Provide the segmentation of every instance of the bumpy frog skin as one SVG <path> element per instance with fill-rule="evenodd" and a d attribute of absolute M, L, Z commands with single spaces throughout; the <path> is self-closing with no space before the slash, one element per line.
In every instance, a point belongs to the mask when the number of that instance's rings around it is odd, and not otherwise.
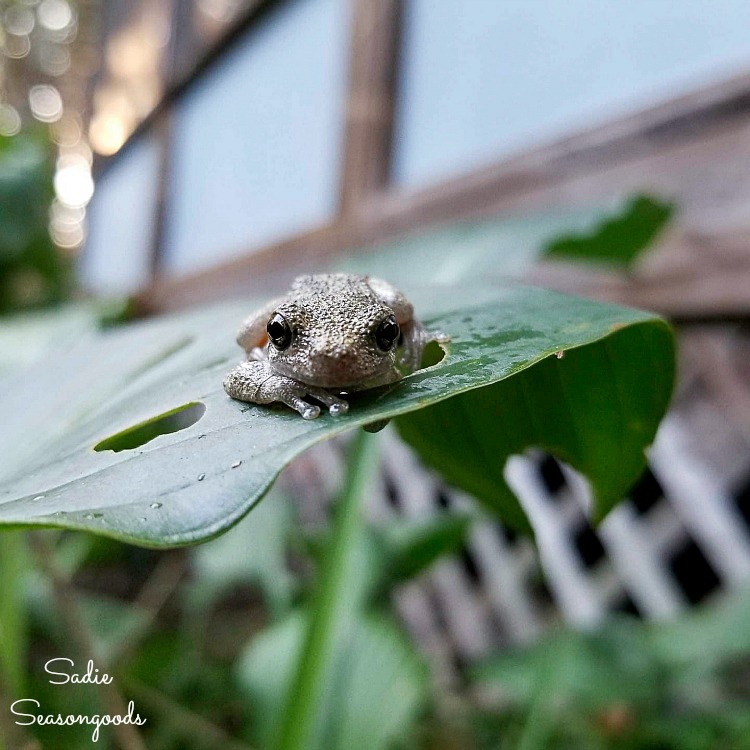
<path fill-rule="evenodd" d="M 307 402 L 305 398 L 311 398 L 325 405 L 333 416 L 348 411 L 348 403 L 340 397 L 341 393 L 363 390 L 395 382 L 418 368 L 425 344 L 434 338 L 445 339 L 439 334 L 431 336 L 413 314 L 413 307 L 403 294 L 385 281 L 364 276 L 339 273 L 302 276 L 295 280 L 288 295 L 274 301 L 247 319 L 238 333 L 237 342 L 247 353 L 247 360 L 233 369 L 223 381 L 228 396 L 242 401 L 260 404 L 283 402 L 296 410 L 306 419 L 316 419 L 320 413 L 320 408 Z"/>

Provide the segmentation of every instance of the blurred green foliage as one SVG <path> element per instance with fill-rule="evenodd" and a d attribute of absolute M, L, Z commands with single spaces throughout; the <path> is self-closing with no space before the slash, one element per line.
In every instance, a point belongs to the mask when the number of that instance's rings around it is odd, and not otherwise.
<path fill-rule="evenodd" d="M 652 196 L 642 194 L 632 197 L 617 213 L 602 220 L 592 231 L 585 233 L 573 233 L 555 238 L 545 246 L 544 254 L 552 258 L 583 262 L 606 264 L 626 268 L 632 265 L 641 254 L 650 247 L 672 218 L 675 210 L 674 205 L 660 200 Z"/>
<path fill-rule="evenodd" d="M 327 667 L 312 672 L 314 732 L 300 747 L 423 750 L 749 750 L 750 739 L 750 592 L 726 599 L 662 625 L 621 618 L 594 632 L 558 630 L 529 648 L 505 652 L 465 669 L 463 689 L 449 696 L 434 688 L 418 648 L 405 637 L 390 611 L 389 601 L 400 586 L 461 544 L 472 520 L 447 513 L 429 521 L 413 521 L 401 527 L 364 521 L 361 504 L 369 495 L 366 476 L 348 523 L 342 521 L 342 504 L 319 541 L 309 546 L 295 503 L 278 489 L 247 519 L 223 536 L 195 549 L 158 552 L 73 532 L 55 532 L 54 559 L 59 570 L 76 585 L 81 609 L 101 659 L 111 665 L 116 684 L 148 720 L 142 732 L 149 750 L 270 749 L 280 746 L 279 733 L 289 718 L 288 702 L 300 693 L 290 688 L 309 648 L 310 623 L 323 609 L 338 610 L 322 629 L 330 645 Z M 14 595 L 28 614 L 25 638 L 31 645 L 25 694 L 39 700 L 45 712 L 90 714 L 103 710 L 100 696 L 88 686 L 50 686 L 42 669 L 46 659 L 64 655 L 76 658 L 46 577 L 28 566 L 22 571 Z M 32 734 L 47 747 L 71 750 L 89 746 L 88 727 L 34 727 Z M 372 472 L 376 457 L 371 452 L 360 458 L 359 471 Z M 321 583 L 334 572 L 335 586 L 321 596 Z M 97 747 L 114 747 L 111 732 L 105 731 Z M 4 707 L 19 693 L 5 684 Z M 351 493 L 357 479 L 351 473 L 342 493 Z"/>
<path fill-rule="evenodd" d="M 56 248 L 49 234 L 49 213 L 53 197 L 52 174 L 52 149 L 42 129 L 13 136 L 0 136 L 0 314 L 60 303 L 69 296 L 72 282 L 71 265 Z"/>
<path fill-rule="evenodd" d="M 489 739 L 482 747 L 594 750 L 748 750 L 750 741 L 750 590 L 687 615 L 674 622 L 652 625 L 632 619 L 615 619 L 596 632 L 558 631 L 530 648 L 498 656 L 471 670 L 474 687 L 496 692 L 497 710 L 476 717 L 478 726 L 500 739 Z"/>

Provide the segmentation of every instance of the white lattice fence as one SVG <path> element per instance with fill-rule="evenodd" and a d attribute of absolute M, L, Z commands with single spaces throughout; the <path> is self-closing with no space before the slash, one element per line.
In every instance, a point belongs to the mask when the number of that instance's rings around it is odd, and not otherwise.
<path fill-rule="evenodd" d="M 419 580 L 399 588 L 393 601 L 408 630 L 432 660 L 440 680 L 454 681 L 458 666 L 496 648 L 533 639 L 560 620 L 581 627 L 594 627 L 611 611 L 628 611 L 649 619 L 670 618 L 694 603 L 750 583 L 750 504 L 746 485 L 750 479 L 750 440 L 708 401 L 698 405 L 692 392 L 667 414 L 650 454 L 650 470 L 627 501 L 614 510 L 596 532 L 587 524 L 585 510 L 590 504 L 589 486 L 579 474 L 540 453 L 510 458 L 505 468 L 506 478 L 526 509 L 537 531 L 537 546 L 505 530 L 491 518 L 473 524 L 462 553 L 441 561 Z M 476 511 L 477 505 L 461 493 L 444 485 L 436 473 L 427 470 L 391 428 L 384 432 L 380 488 L 367 509 L 374 520 L 398 517 L 421 518 L 455 509 Z M 303 476 L 308 495 L 301 501 L 307 523 L 319 523 L 327 512 L 322 498 L 332 496 L 343 474 L 343 447 L 335 442 L 316 447 L 292 473 L 292 478 Z M 722 435 L 722 460 L 715 459 L 716 446 L 704 438 L 710 434 Z"/>

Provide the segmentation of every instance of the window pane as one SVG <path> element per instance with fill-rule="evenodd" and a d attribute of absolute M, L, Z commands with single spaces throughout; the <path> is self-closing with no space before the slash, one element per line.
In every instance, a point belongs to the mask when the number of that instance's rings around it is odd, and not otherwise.
<path fill-rule="evenodd" d="M 257 27 L 178 105 L 174 126 L 173 167 L 164 260 L 166 271 L 179 274 L 198 270 L 329 220 L 336 209 L 348 50 L 346 0 L 298 0 L 284 4 Z"/>
<path fill-rule="evenodd" d="M 150 259 L 153 237 L 160 166 L 160 151 L 158 142 L 153 135 L 132 144 L 97 181 L 94 196 L 89 208 L 89 233 L 81 263 L 80 274 L 82 282 L 93 291 L 103 293 L 130 293 L 142 287 L 149 281 Z"/>
<path fill-rule="evenodd" d="M 750 4 L 744 0 L 715 0 L 711 2 L 662 0 L 476 0 L 460 4 L 439 0 L 406 0 L 402 76 L 397 113 L 394 173 L 396 181 L 413 187 L 470 169 L 543 139 L 553 138 L 670 96 L 675 96 L 746 68 L 750 62 Z"/>

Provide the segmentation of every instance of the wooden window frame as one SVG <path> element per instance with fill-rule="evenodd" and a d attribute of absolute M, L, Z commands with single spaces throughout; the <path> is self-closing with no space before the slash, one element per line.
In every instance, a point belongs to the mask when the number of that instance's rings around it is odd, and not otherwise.
<path fill-rule="evenodd" d="M 441 224 L 500 214 L 511 215 L 596 202 L 602 180 L 607 194 L 627 192 L 628 180 L 619 176 L 641 162 L 645 172 L 658 167 L 663 154 L 704 158 L 715 142 L 732 148 L 732 138 L 742 140 L 750 122 L 750 72 L 503 160 L 465 175 L 413 191 L 398 190 L 389 182 L 404 0 L 352 0 L 349 76 L 343 153 L 337 214 L 329 224 L 306 231 L 195 274 L 171 280 L 160 273 L 160 251 L 169 199 L 170 111 L 186 90 L 206 74 L 234 43 L 288 0 L 257 0 L 232 29 L 210 49 L 194 70 L 170 88 L 160 104 L 131 138 L 157 127 L 164 152 L 152 254 L 153 280 L 136 298 L 143 313 L 160 312 L 218 298 L 263 292 L 283 287 L 293 275 L 352 251 Z M 711 249 L 719 248 L 718 257 L 701 264 L 674 262 L 661 271 L 644 275 L 606 274 L 543 266 L 530 274 L 532 280 L 592 296 L 647 307 L 684 322 L 750 318 L 750 261 L 743 249 L 750 240 L 750 219 L 747 237 L 731 235 L 710 238 Z M 750 163 L 750 146 L 744 152 Z M 115 158 L 127 151 L 128 143 Z"/>

